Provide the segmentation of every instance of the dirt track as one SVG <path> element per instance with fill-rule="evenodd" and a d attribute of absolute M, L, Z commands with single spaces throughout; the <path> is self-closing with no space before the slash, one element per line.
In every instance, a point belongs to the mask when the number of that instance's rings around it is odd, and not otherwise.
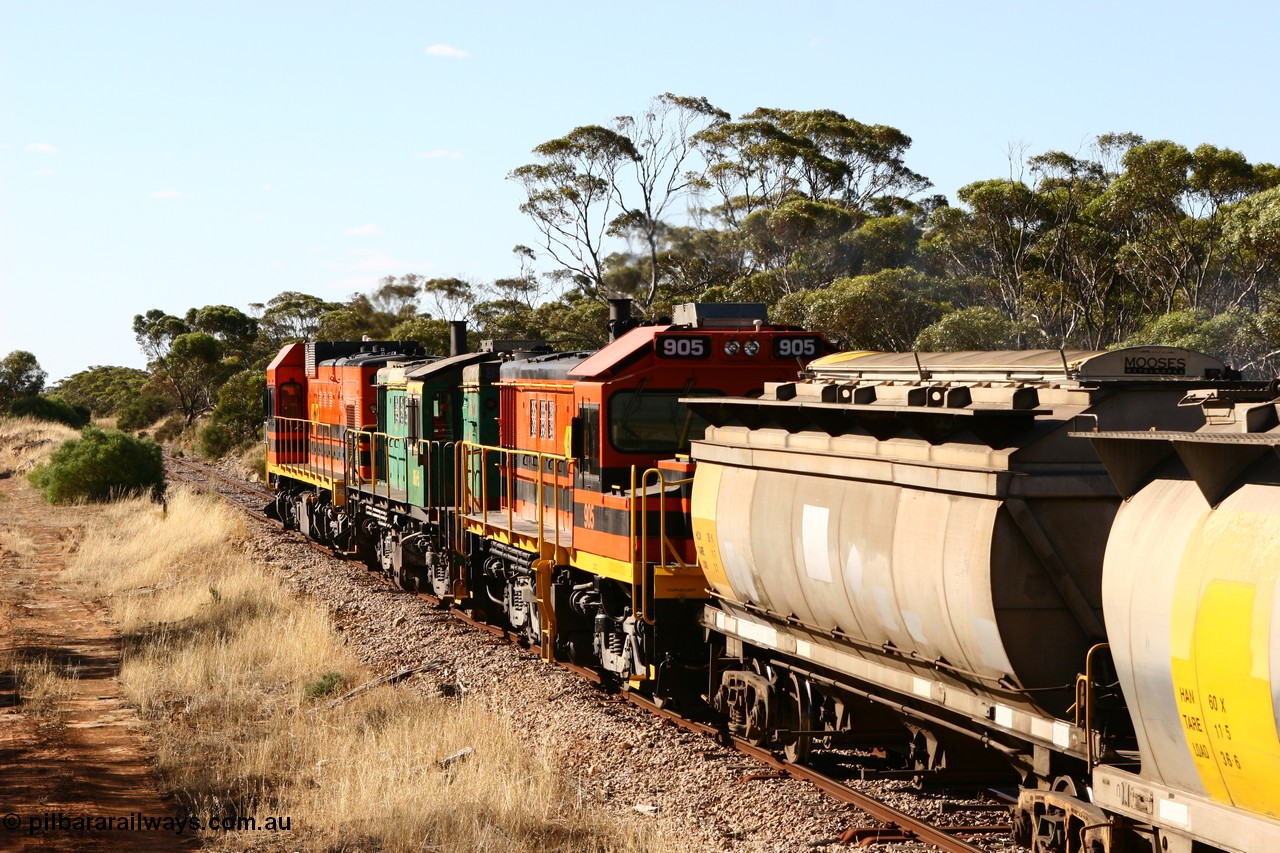
<path fill-rule="evenodd" d="M 120 641 L 100 607 L 81 599 L 61 576 L 82 532 L 77 517 L 93 509 L 48 507 L 19 474 L 0 481 L 0 508 L 19 547 L 0 550 L 0 652 L 24 660 L 48 659 L 65 678 L 66 693 L 49 707 L 33 707 L 20 701 L 13 672 L 0 668 L 0 851 L 167 851 L 195 849 L 191 831 L 175 832 L 171 823 L 186 816 L 160 794 L 139 720 L 121 698 L 117 678 L 120 662 Z M 141 819 L 170 819 L 171 828 L 135 829 Z"/>

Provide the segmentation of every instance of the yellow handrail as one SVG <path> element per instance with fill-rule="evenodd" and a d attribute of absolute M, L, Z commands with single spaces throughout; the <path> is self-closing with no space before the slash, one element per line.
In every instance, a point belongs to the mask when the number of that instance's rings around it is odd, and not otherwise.
<path fill-rule="evenodd" d="M 500 466 L 505 468 L 504 481 L 507 498 L 506 507 L 506 532 L 515 534 L 515 485 L 519 480 L 517 467 L 512 458 L 518 456 L 533 457 L 537 463 L 537 473 L 534 479 L 536 512 L 537 545 L 540 557 L 550 557 L 548 545 L 558 552 L 567 545 L 562 539 L 562 530 L 558 522 L 559 514 L 566 508 L 561 506 L 561 491 L 557 482 L 559 464 L 565 463 L 565 476 L 572 482 L 575 460 L 570 456 L 523 449 L 502 448 L 467 441 L 457 442 L 457 485 L 455 505 L 459 521 L 459 537 L 463 530 L 463 517 L 478 510 L 487 525 L 490 509 L 488 503 L 487 474 L 490 457 L 496 455 Z M 552 525 L 553 535 L 548 537 L 546 511 L 549 507 L 554 511 L 556 520 Z M 478 506 L 472 491 L 472 476 L 477 477 L 481 494 Z M 554 490 L 553 500 L 548 504 L 545 497 L 548 486 Z M 549 467 L 557 473 L 548 485 L 546 474 Z"/>
<path fill-rule="evenodd" d="M 359 487 L 372 483 L 372 494 L 391 499 L 391 449 L 405 447 L 404 472 L 405 476 L 406 496 L 408 489 L 408 474 L 409 462 L 406 439 L 402 436 L 398 436 L 366 428 L 347 430 L 345 450 L 351 464 L 347 465 L 347 482 Z M 360 473 L 359 445 L 362 438 L 369 442 L 369 466 L 372 475 L 367 480 Z M 385 483 L 385 494 L 379 491 L 379 482 Z"/>
<path fill-rule="evenodd" d="M 640 542 L 637 561 L 633 565 L 633 601 L 636 597 L 636 576 L 639 578 L 639 603 L 635 610 L 645 624 L 654 625 L 654 618 L 650 608 L 650 597 L 654 591 L 650 588 L 650 574 L 647 550 L 649 537 L 648 532 L 647 490 L 651 475 L 655 477 L 659 504 L 659 552 L 655 567 L 668 565 L 666 561 L 667 552 L 681 569 L 688 568 L 677 552 L 666 533 L 667 514 L 665 510 L 666 491 L 668 487 L 685 485 L 693 482 L 692 478 L 666 481 L 659 468 L 648 468 L 641 477 L 639 494 L 636 490 L 634 465 L 632 469 L 631 515 L 632 523 L 631 535 L 633 556 L 638 550 L 634 548 L 635 536 L 635 514 L 639 505 L 640 521 Z"/>
<path fill-rule="evenodd" d="M 315 450 L 323 441 L 329 447 L 346 446 L 340 441 L 337 431 L 339 426 L 300 418 L 289 418 L 276 416 L 273 429 L 267 433 L 268 449 L 280 456 L 299 456 L 302 461 L 289 462 L 277 460 L 276 467 L 302 472 L 317 477 L 323 477 L 333 482 L 338 481 L 337 457 L 332 455 L 318 455 Z"/>

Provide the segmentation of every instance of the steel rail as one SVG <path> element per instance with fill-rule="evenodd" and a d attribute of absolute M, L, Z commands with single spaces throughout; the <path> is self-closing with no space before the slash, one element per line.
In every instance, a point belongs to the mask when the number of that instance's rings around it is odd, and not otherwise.
<path fill-rule="evenodd" d="M 274 500 L 275 494 L 268 489 L 252 485 L 236 479 L 228 477 L 210 466 L 200 463 L 195 463 L 181 457 L 166 455 L 164 461 L 169 465 L 176 466 L 190 472 L 202 475 L 219 482 L 244 494 L 269 500 Z M 180 478 L 189 482 L 189 478 Z"/>

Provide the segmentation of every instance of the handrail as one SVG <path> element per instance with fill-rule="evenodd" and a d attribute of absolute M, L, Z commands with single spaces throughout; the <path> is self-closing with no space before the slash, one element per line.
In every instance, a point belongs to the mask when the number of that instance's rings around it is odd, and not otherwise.
<path fill-rule="evenodd" d="M 635 539 L 635 519 L 636 507 L 640 506 L 640 542 L 637 562 L 633 564 L 633 601 L 636 597 L 636 575 L 640 580 L 639 606 L 635 609 L 644 623 L 651 625 L 655 624 L 650 605 L 651 597 L 654 591 L 651 587 L 648 559 L 648 487 L 651 474 L 656 478 L 655 484 L 658 488 L 659 514 L 659 554 L 656 562 L 658 566 L 666 566 L 666 551 L 682 570 L 689 566 L 682 560 L 666 533 L 667 514 L 664 506 L 667 488 L 673 486 L 679 487 L 693 482 L 692 477 L 669 481 L 664 478 L 661 470 L 657 468 L 648 468 L 641 477 L 638 495 L 635 486 L 635 469 L 633 465 L 631 502 L 632 510 L 632 525 L 631 536 L 633 544 Z M 631 554 L 636 555 L 634 546 Z"/>
<path fill-rule="evenodd" d="M 1094 706 L 1094 654 L 1110 648 L 1109 643 L 1097 643 L 1090 648 L 1086 656 L 1085 674 L 1077 677 L 1076 687 L 1075 722 L 1077 727 L 1081 727 L 1081 718 L 1083 714 L 1083 726 L 1086 736 L 1086 754 L 1089 767 L 1094 767 L 1096 759 L 1094 744 L 1093 720 Z"/>
<path fill-rule="evenodd" d="M 565 547 L 558 515 L 567 508 L 561 506 L 559 464 L 565 463 L 565 477 L 572 483 L 574 459 L 569 456 L 525 449 L 496 447 L 468 441 L 461 441 L 456 443 L 458 487 L 455 496 L 460 538 L 463 530 L 463 517 L 478 510 L 487 525 L 490 512 L 487 477 L 491 457 L 496 456 L 498 465 L 503 471 L 503 482 L 506 499 L 506 532 L 515 534 L 515 485 L 522 479 L 517 475 L 520 470 L 513 462 L 513 456 L 533 457 L 537 463 L 537 472 L 532 481 L 535 487 L 536 525 L 539 557 L 545 557 L 548 544 L 558 551 Z M 547 509 L 554 511 L 553 534 L 548 538 Z M 477 477 L 481 494 L 477 503 L 472 488 L 472 476 Z M 548 487 L 554 490 L 550 504 L 545 498 Z M 547 478 L 548 466 L 554 471 L 549 484 Z"/>
<path fill-rule="evenodd" d="M 405 452 L 403 470 L 407 498 L 409 465 L 408 442 L 405 437 L 366 428 L 352 428 L 347 431 L 346 438 L 347 470 L 347 482 L 358 487 L 372 484 L 372 494 L 392 499 L 391 486 L 392 448 L 403 448 Z M 361 461 L 358 456 L 362 439 L 369 441 L 369 465 L 371 476 L 367 479 L 361 475 Z M 379 483 L 385 483 L 385 493 L 379 491 Z"/>
<path fill-rule="evenodd" d="M 315 451 L 322 441 L 330 446 L 337 446 L 341 443 L 340 426 L 306 419 L 276 416 L 270 420 L 275 422 L 273 428 L 267 430 L 268 450 L 280 456 L 298 456 L 301 460 L 292 462 L 276 460 L 277 467 L 295 469 L 336 482 L 339 478 L 337 467 L 338 459 L 335 455 L 320 454 Z"/>

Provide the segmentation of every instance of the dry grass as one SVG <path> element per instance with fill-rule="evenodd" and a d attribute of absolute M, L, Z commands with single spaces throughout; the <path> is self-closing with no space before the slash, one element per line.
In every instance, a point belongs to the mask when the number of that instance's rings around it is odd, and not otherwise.
<path fill-rule="evenodd" d="M 66 440 L 78 437 L 80 432 L 62 424 L 39 420 L 27 417 L 20 418 L 0 417 L 0 471 L 8 470 L 15 475 L 24 475 L 38 464 L 46 461 L 51 453 Z"/>
<path fill-rule="evenodd" d="M 65 700 L 73 694 L 76 675 L 75 668 L 60 664 L 46 655 L 30 655 L 23 652 L 22 634 L 6 636 L 6 649 L 0 651 L 0 682 L 13 690 L 23 710 L 40 716 L 45 724 L 59 724 L 62 720 Z M 64 425 L 30 418 L 0 417 L 0 472 L 19 478 L 44 461 L 62 442 L 80 435 L 78 431 Z M 17 524 L 0 525 L 0 563 L 11 579 L 31 576 L 31 560 L 38 550 L 35 541 Z M 7 501 L 8 497 L 0 493 L 0 502 Z"/>
<path fill-rule="evenodd" d="M 18 703 L 24 711 L 40 716 L 45 724 L 60 724 L 64 715 L 66 701 L 75 693 L 75 684 L 78 674 L 75 666 L 58 663 L 46 655 L 30 656 L 11 651 L 0 653 L 0 672 L 5 680 L 10 680 L 16 691 Z"/>
<path fill-rule="evenodd" d="M 293 850 L 636 851 L 653 849 L 636 822 L 622 827 L 580 804 L 553 756 L 475 704 L 444 699 L 427 700 L 405 687 L 378 687 L 330 709 L 326 697 L 309 698 L 322 676 L 353 686 L 371 677 L 347 655 L 322 609 L 289 593 L 277 580 L 234 549 L 244 530 L 229 508 L 180 489 L 170 499 L 167 514 L 145 500 L 108 506 L 88 534 L 72 569 L 80 581 L 108 600 L 125 638 L 125 656 L 121 675 L 128 696 L 152 724 L 162 779 L 196 814 L 289 815 L 293 833 L 276 841 Z M 262 834 L 233 837 L 218 833 L 218 845 L 262 845 Z M 444 770 L 438 762 L 466 745 L 475 752 Z"/>
<path fill-rule="evenodd" d="M 259 442 L 250 446 L 235 457 L 236 465 L 245 479 L 255 482 L 260 481 L 263 477 L 266 461 L 266 445 Z"/>
<path fill-rule="evenodd" d="M 25 531 L 18 526 L 0 526 L 0 560 L 12 561 L 11 565 L 15 564 L 24 566 L 35 552 L 35 543 Z M 0 500 L 6 499 L 0 496 Z"/>

